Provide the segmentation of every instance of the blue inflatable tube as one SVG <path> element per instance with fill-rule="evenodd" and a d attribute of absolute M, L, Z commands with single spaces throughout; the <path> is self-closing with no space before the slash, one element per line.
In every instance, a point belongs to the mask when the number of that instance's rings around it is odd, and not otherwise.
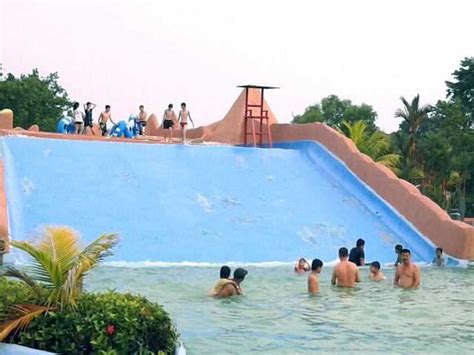
<path fill-rule="evenodd" d="M 75 132 L 75 127 L 74 123 L 71 118 L 66 117 L 62 117 L 58 122 L 56 131 L 57 133 L 66 134 L 74 134 Z"/>

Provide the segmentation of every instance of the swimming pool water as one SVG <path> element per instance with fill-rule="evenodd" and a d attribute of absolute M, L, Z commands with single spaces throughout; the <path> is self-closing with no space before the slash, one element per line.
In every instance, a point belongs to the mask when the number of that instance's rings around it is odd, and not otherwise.
<path fill-rule="evenodd" d="M 330 286 L 331 267 L 324 267 L 320 277 L 321 294 L 310 298 L 306 293 L 306 276 L 294 275 L 290 265 L 274 267 L 248 267 L 249 273 L 243 285 L 245 296 L 222 300 L 216 300 L 207 296 L 208 291 L 217 279 L 219 269 L 215 267 L 148 267 L 140 268 L 102 266 L 95 271 L 87 278 L 86 289 L 97 291 L 109 289 L 139 293 L 163 305 L 175 321 L 189 354 L 242 354 L 257 353 L 280 354 L 319 353 L 379 353 L 400 354 L 415 353 L 464 354 L 474 352 L 474 267 L 441 269 L 430 267 L 422 267 L 422 286 L 416 290 L 402 290 L 392 286 L 394 268 L 388 268 L 384 270 L 388 280 L 380 283 L 369 282 L 367 278 L 368 269 L 362 269 L 363 281 L 356 289 L 340 289 Z"/>

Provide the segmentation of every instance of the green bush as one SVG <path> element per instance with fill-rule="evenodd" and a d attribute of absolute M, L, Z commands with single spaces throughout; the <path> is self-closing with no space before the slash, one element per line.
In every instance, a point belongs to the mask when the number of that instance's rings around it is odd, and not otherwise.
<path fill-rule="evenodd" d="M 8 313 L 8 307 L 13 304 L 22 303 L 34 303 L 37 301 L 36 296 L 32 289 L 28 286 L 25 283 L 11 280 L 4 277 L 0 277 L 0 315 L 4 315 Z"/>
<path fill-rule="evenodd" d="M 121 294 L 111 291 L 99 294 L 85 293 L 78 299 L 78 312 L 57 312 L 51 311 L 44 315 L 34 318 L 27 329 L 7 340 L 10 342 L 34 348 L 58 353 L 79 354 L 99 353 L 104 354 L 154 354 L 158 353 L 173 354 L 178 338 L 178 334 L 168 314 L 158 305 L 147 300 L 146 298 L 129 294 Z"/>

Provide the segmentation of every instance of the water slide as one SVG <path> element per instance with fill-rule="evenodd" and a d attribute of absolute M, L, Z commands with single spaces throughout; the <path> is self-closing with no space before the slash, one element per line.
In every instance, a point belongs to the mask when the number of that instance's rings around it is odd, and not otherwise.
<path fill-rule="evenodd" d="M 366 239 L 366 259 L 388 263 L 394 260 L 393 245 L 400 243 L 411 249 L 415 262 L 430 262 L 435 246 L 400 214 L 381 198 L 340 160 L 319 143 L 312 141 L 278 143 L 271 149 L 249 148 L 221 145 L 173 145 L 41 138 L 4 135 L 1 139 L 1 159 L 4 170 L 4 187 L 7 200 L 9 232 L 13 239 L 29 238 L 43 224 L 68 225 L 79 231 L 87 243 L 103 232 L 118 232 L 122 237 L 112 261 L 208 262 L 291 262 L 302 256 L 330 261 L 335 260 L 339 246 L 353 247 L 358 238 Z M 7 258 L 19 258 L 13 251 Z"/>

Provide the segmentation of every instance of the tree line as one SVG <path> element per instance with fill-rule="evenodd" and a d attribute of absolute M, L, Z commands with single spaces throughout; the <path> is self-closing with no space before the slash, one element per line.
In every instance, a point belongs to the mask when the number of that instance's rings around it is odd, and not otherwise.
<path fill-rule="evenodd" d="M 474 186 L 473 182 L 474 166 L 474 57 L 462 59 L 459 68 L 453 71 L 453 81 L 446 81 L 446 98 L 438 100 L 434 105 L 421 105 L 419 94 L 409 100 L 401 96 L 401 107 L 394 113 L 394 117 L 402 119 L 397 131 L 390 134 L 383 132 L 376 124 L 377 113 L 367 104 L 355 105 L 349 100 L 342 100 L 334 95 L 328 96 L 317 103 L 306 108 L 303 114 L 294 116 L 292 122 L 296 124 L 315 122 L 323 122 L 340 131 L 352 140 L 361 152 L 368 155 L 378 162 L 388 167 L 399 177 L 409 181 L 418 187 L 422 193 L 429 197 L 447 211 L 459 213 L 461 217 L 474 215 Z"/>

